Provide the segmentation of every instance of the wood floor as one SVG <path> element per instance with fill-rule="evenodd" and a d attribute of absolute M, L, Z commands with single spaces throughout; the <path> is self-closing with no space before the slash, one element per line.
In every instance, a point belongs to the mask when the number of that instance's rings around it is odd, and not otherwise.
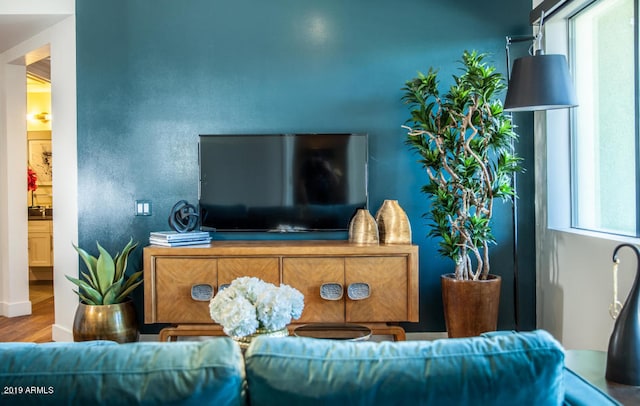
<path fill-rule="evenodd" d="M 54 322 L 54 308 L 53 285 L 50 283 L 32 283 L 30 286 L 30 299 L 32 303 L 32 314 L 28 316 L 24 316 L 9 318 L 0 316 L 0 342 L 32 342 L 39 343 L 52 341 L 52 325 Z"/>

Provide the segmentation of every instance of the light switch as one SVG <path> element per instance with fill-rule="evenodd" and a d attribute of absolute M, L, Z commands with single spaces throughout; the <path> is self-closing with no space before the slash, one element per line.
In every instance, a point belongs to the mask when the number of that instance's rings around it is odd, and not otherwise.
<path fill-rule="evenodd" d="M 138 216 L 151 216 L 151 201 L 149 200 L 136 200 L 135 203 L 135 215 Z"/>

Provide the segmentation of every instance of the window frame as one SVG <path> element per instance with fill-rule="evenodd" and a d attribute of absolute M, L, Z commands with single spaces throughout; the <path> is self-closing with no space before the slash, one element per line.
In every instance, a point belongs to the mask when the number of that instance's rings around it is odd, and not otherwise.
<path fill-rule="evenodd" d="M 577 114 L 575 109 L 555 110 L 546 112 L 546 116 L 536 116 L 536 119 L 540 118 L 546 134 L 547 144 L 547 154 L 545 173 L 554 173 L 547 177 L 547 224 L 548 228 L 613 238 L 617 237 L 636 238 L 640 237 L 640 96 L 639 74 L 640 70 L 639 55 L 639 0 L 634 0 L 634 73 L 635 107 L 634 111 L 635 127 L 635 165 L 637 177 L 636 181 L 635 228 L 635 235 L 618 233 L 602 229 L 597 230 L 580 227 L 576 224 L 576 205 L 575 201 L 577 197 L 575 177 L 576 159 L 576 144 L 574 126 Z M 575 0 L 569 2 L 545 22 L 544 29 L 545 49 L 547 54 L 559 53 L 567 55 L 570 69 L 575 78 L 575 59 L 574 34 L 571 29 L 570 20 L 584 10 L 602 0 Z M 565 166 L 554 157 L 564 157 Z"/>

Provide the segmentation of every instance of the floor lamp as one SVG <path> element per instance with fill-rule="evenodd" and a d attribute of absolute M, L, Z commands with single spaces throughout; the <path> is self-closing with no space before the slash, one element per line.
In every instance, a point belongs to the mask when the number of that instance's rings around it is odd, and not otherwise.
<path fill-rule="evenodd" d="M 508 86 L 503 110 L 511 112 L 526 111 L 540 111 L 573 107 L 577 106 L 577 99 L 572 81 L 569 73 L 567 61 L 565 55 L 546 55 L 542 47 L 542 40 L 544 17 L 545 12 L 542 10 L 536 35 L 515 37 L 506 36 L 506 49 Z M 518 213 L 517 198 L 514 198 L 512 207 L 513 225 L 513 250 L 514 272 L 513 286 L 514 298 L 514 312 L 515 328 L 519 331 L 518 264 L 518 230 L 517 217 Z M 511 70 L 510 47 L 512 43 L 532 41 L 529 51 L 530 55 L 516 59 Z M 514 173 L 512 178 L 513 188 L 517 193 L 516 174 Z M 515 153 L 515 141 L 512 141 L 512 149 Z"/>

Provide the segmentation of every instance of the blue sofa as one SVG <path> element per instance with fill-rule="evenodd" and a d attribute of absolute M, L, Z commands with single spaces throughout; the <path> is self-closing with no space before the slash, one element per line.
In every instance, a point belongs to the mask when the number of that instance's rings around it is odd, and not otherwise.
<path fill-rule="evenodd" d="M 0 343 L 0 404 L 85 404 L 128 405 L 137 404 L 234 405 L 502 405 L 608 405 L 617 403 L 564 367 L 564 353 L 561 345 L 543 330 L 524 333 L 495 333 L 475 338 L 398 342 L 350 342 L 289 337 L 256 339 L 243 356 L 237 344 L 228 338 L 189 342 L 116 344 L 102 341 L 78 343 Z"/>

